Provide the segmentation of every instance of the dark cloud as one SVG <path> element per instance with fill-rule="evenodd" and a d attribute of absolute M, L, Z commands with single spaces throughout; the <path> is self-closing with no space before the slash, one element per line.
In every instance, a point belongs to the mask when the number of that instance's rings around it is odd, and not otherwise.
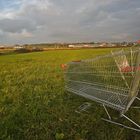
<path fill-rule="evenodd" d="M 3 32 L 9 32 L 14 33 L 18 32 L 18 33 L 25 29 L 29 31 L 32 31 L 36 29 L 36 24 L 32 21 L 28 19 L 24 20 L 26 19 L 2 19 L 4 20 L 0 20 L 0 27 Z"/>
<path fill-rule="evenodd" d="M 101 0 L 58 0 L 33 0 L 29 1 L 25 0 L 22 0 L 18 10 L 15 9 L 11 11 L 7 11 L 3 10 L 2 11 L 6 18 L 0 14 L 0 31 L 5 34 L 7 34 L 2 42 L 8 43 L 7 42 L 13 43 L 20 42 L 22 37 L 22 42 L 28 43 L 33 42 L 35 43 L 40 42 L 51 42 L 60 41 L 65 42 L 65 41 L 69 42 L 80 41 L 100 41 L 104 40 L 111 41 L 120 41 L 127 40 L 129 41 L 138 39 L 140 35 L 140 0 L 108 0 L 109 1 Z"/>

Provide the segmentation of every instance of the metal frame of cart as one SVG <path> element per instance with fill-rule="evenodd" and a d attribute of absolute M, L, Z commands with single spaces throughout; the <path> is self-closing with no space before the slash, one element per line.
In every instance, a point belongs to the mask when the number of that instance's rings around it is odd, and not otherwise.
<path fill-rule="evenodd" d="M 118 125 L 122 126 L 126 128 L 138 131 L 140 131 L 140 125 L 139 125 L 127 116 L 125 114 L 129 109 L 134 101 L 136 99 L 140 100 L 137 96 L 139 91 L 140 85 L 140 49 L 137 47 L 133 47 L 131 48 L 122 50 L 113 52 L 113 51 L 109 54 L 107 55 L 99 56 L 93 59 L 84 60 L 71 62 L 67 64 L 67 67 L 65 71 L 65 77 L 66 89 L 71 92 L 89 99 L 99 103 L 102 104 L 108 116 L 108 119 L 102 119 L 105 121 Z M 130 127 L 120 123 L 113 121 L 112 118 L 107 109 L 107 107 L 109 107 L 120 112 L 120 117 L 123 117 L 135 125 L 137 128 Z"/>

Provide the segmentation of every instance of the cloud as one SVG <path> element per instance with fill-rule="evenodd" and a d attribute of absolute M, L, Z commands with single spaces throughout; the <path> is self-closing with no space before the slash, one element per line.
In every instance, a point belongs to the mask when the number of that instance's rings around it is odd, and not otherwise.
<path fill-rule="evenodd" d="M 19 37 L 17 38 L 29 38 L 33 37 L 33 34 L 25 30 L 23 30 L 19 33 L 11 33 L 10 31 L 9 35 L 8 33 L 9 37 L 15 38 Z"/>
<path fill-rule="evenodd" d="M 17 31 L 17 33 L 21 32 L 25 29 L 29 31 L 33 31 L 36 27 L 36 25 L 32 20 L 26 19 L 27 20 L 19 19 L 2 19 L 4 20 L 0 20 L 0 26 L 2 31 L 7 32 L 16 33 Z"/>
<path fill-rule="evenodd" d="M 3 6 L 0 2 L 1 11 L 0 9 L 0 34 L 3 34 L 3 38 L 0 42 L 7 43 L 27 43 L 50 42 L 55 42 L 57 41 L 61 42 L 95 41 L 121 41 L 126 40 L 128 41 L 137 40 L 140 35 L 140 0 L 107 0 L 108 1 L 102 0 L 58 0 L 23 0 L 19 1 L 17 0 L 13 0 L 13 3 L 8 0 L 3 0 Z M 4 6 L 5 2 L 6 6 Z"/>

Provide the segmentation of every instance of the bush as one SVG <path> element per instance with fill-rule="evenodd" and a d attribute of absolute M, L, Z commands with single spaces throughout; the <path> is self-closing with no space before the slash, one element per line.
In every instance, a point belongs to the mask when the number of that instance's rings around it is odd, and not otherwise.
<path fill-rule="evenodd" d="M 16 49 L 15 52 L 18 53 L 23 53 L 36 52 L 43 51 L 43 50 L 39 48 L 31 49 L 33 48 L 30 49 L 26 48 L 22 48 L 20 49 Z"/>

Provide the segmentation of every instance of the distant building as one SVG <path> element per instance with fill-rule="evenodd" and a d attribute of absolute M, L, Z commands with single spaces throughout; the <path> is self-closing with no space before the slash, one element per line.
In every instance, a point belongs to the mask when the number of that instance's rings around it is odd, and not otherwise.
<path fill-rule="evenodd" d="M 80 44 L 77 44 L 73 45 L 68 45 L 69 48 L 80 48 L 84 47 Z"/>
<path fill-rule="evenodd" d="M 94 47 L 94 45 L 88 44 L 73 44 L 75 45 L 71 44 L 67 46 L 70 48 L 87 48 Z"/>
<path fill-rule="evenodd" d="M 105 42 L 100 44 L 99 43 L 99 47 L 107 47 L 108 45 L 109 44 Z"/>
<path fill-rule="evenodd" d="M 74 48 L 76 46 L 74 45 L 68 45 L 69 48 Z"/>
<path fill-rule="evenodd" d="M 114 43 L 110 43 L 109 42 L 108 47 L 115 47 L 118 46 Z"/>
<path fill-rule="evenodd" d="M 1 45 L 0 44 L 0 48 L 3 48 L 5 46 Z"/>
<path fill-rule="evenodd" d="M 137 44 L 140 44 L 140 40 L 139 41 L 138 39 Z"/>
<path fill-rule="evenodd" d="M 95 47 L 99 47 L 99 45 L 100 44 L 97 43 L 93 44 L 94 49 Z"/>
<path fill-rule="evenodd" d="M 14 46 L 14 49 L 21 49 L 25 47 L 19 46 Z"/>

